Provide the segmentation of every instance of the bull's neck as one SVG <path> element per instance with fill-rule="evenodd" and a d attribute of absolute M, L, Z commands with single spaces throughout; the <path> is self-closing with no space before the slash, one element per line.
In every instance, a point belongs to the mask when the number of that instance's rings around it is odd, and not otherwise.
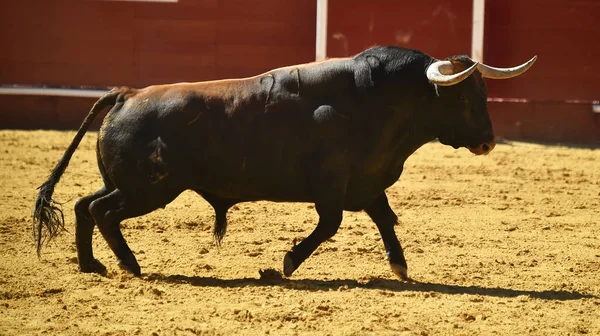
<path fill-rule="evenodd" d="M 430 105 L 425 102 L 415 102 L 412 104 L 407 104 L 400 106 L 389 106 L 390 111 L 387 128 L 388 126 L 391 135 L 390 142 L 393 145 L 395 156 L 398 160 L 405 160 L 420 147 L 436 138 L 435 125 L 431 116 Z"/>
<path fill-rule="evenodd" d="M 392 75 L 388 83 L 378 93 L 379 103 L 387 107 L 386 116 L 388 129 L 393 136 L 392 143 L 397 144 L 396 155 L 405 159 L 423 145 L 437 138 L 436 122 L 433 117 L 433 99 L 435 95 L 435 89 L 423 74 L 426 72 L 427 64 L 420 65 L 415 63 L 400 70 Z"/>

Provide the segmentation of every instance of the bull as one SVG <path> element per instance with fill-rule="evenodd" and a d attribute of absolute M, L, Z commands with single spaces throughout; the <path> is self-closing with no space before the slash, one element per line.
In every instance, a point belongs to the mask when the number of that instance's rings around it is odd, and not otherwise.
<path fill-rule="evenodd" d="M 94 104 L 65 153 L 40 188 L 33 211 L 33 229 L 39 256 L 42 245 L 64 229 L 64 215 L 52 195 L 74 152 L 96 115 L 111 106 L 104 119 L 97 140 L 97 164 L 105 186 L 94 193 L 79 199 L 75 205 L 75 231 L 79 270 L 104 274 L 107 268 L 93 256 L 92 233 L 96 225 L 123 268 L 139 276 L 142 270 L 119 229 L 121 221 L 146 214 L 169 203 L 185 190 L 193 190 L 204 198 L 215 210 L 214 237 L 219 244 L 226 232 L 228 209 L 237 203 L 262 200 L 278 202 L 313 202 L 320 220 L 313 232 L 286 253 L 283 262 L 283 273 L 288 277 L 326 240 L 335 235 L 341 223 L 344 211 L 365 211 L 379 229 L 391 270 L 402 279 L 408 279 L 407 266 L 402 247 L 394 231 L 397 218 L 387 199 L 386 189 L 399 179 L 406 159 L 421 146 L 435 139 L 454 148 L 465 147 L 476 155 L 488 154 L 495 146 L 494 134 L 487 110 L 487 92 L 483 78 L 504 79 L 520 75 L 532 66 L 537 57 L 515 68 L 493 68 L 462 55 L 439 60 L 419 51 L 398 47 L 378 47 L 363 51 L 355 56 L 280 68 L 249 78 L 150 86 L 142 89 L 120 88 L 111 90 Z"/>

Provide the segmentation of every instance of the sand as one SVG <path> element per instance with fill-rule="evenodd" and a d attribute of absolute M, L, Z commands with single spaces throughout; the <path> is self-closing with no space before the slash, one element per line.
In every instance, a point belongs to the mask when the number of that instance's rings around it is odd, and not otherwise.
<path fill-rule="evenodd" d="M 498 145 L 491 155 L 480 157 L 436 143 L 427 144 L 410 157 L 400 180 L 388 190 L 388 197 L 401 222 L 395 229 L 406 252 L 412 283 L 396 279 L 384 259 L 384 248 L 376 228 L 366 214 L 346 212 L 337 236 L 326 242 L 289 278 L 279 278 L 277 271 L 260 275 L 259 270 L 274 269 L 281 272 L 283 257 L 295 240 L 310 234 L 318 219 L 312 204 L 255 202 L 239 204 L 229 212 L 229 230 L 220 249 L 212 238 L 213 211 L 205 201 L 192 192 L 186 192 L 165 208 L 144 216 L 122 222 L 123 231 L 143 270 L 139 279 L 121 270 L 108 246 L 97 231 L 94 236 L 95 255 L 109 268 L 106 276 L 78 272 L 76 260 L 73 205 L 77 199 L 98 189 L 102 185 L 94 154 L 96 133 L 87 134 L 56 190 L 55 198 L 63 202 L 67 231 L 43 249 L 41 260 L 36 256 L 31 229 L 31 211 L 36 191 L 73 137 L 74 132 L 0 130 L 0 286 L 0 335 L 48 334 L 75 335 L 291 335 L 320 334 L 343 335 L 472 335 L 476 334 L 529 335 L 600 335 L 600 150 L 510 142 Z"/>

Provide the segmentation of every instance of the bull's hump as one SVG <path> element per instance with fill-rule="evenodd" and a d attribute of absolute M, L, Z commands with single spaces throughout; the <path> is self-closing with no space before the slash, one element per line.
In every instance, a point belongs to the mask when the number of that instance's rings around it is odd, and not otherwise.
<path fill-rule="evenodd" d="M 297 69 L 301 70 L 303 69 L 316 67 L 323 66 L 334 65 L 332 64 L 348 61 L 352 59 L 348 57 L 342 58 L 329 58 L 324 60 L 307 63 L 296 65 L 287 66 L 278 68 L 272 70 L 255 77 L 260 77 L 280 71 L 291 71 Z"/>

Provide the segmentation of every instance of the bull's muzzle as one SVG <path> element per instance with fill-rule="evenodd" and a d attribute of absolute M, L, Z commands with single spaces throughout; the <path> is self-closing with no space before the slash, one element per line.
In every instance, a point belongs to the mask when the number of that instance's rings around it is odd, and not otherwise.
<path fill-rule="evenodd" d="M 479 146 L 475 147 L 467 147 L 473 154 L 480 155 L 486 155 L 488 154 L 495 148 L 496 144 L 495 140 L 490 140 L 492 141 L 481 143 Z"/>

